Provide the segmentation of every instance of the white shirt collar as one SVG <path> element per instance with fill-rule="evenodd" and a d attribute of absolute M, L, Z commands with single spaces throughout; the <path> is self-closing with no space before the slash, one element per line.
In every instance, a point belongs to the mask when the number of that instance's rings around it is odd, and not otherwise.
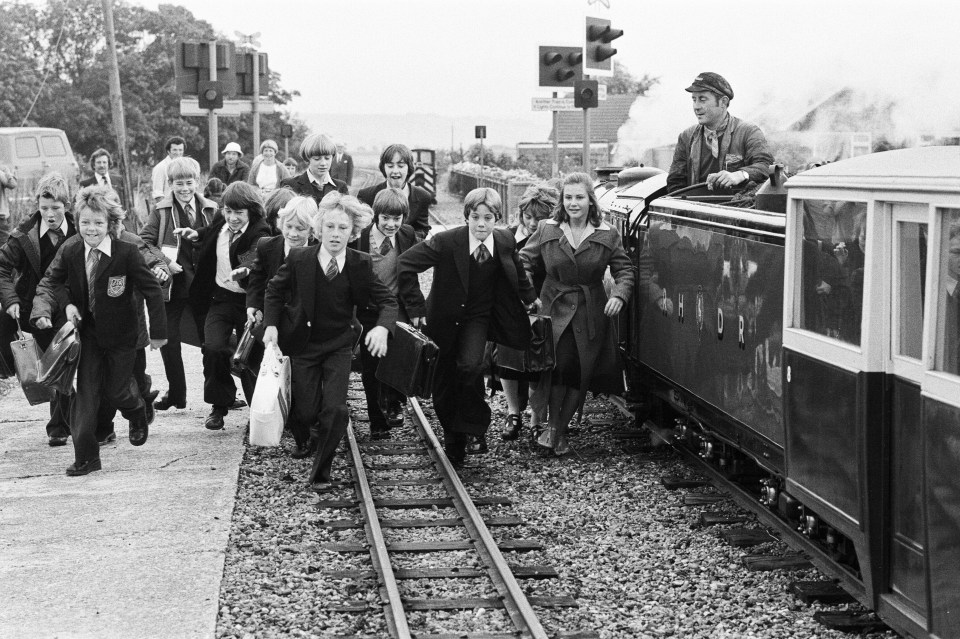
<path fill-rule="evenodd" d="M 389 241 L 394 248 L 396 245 L 396 236 L 390 237 L 383 234 L 375 224 L 371 230 L 370 236 L 371 242 L 371 249 L 379 249 L 380 246 L 385 239 Z"/>
<path fill-rule="evenodd" d="M 476 239 L 473 235 L 468 233 L 469 243 L 469 254 L 472 256 L 481 243 L 480 241 Z M 494 243 L 493 234 L 492 231 L 482 243 L 486 246 L 490 256 L 494 256 Z"/>
<path fill-rule="evenodd" d="M 521 240 L 527 238 L 530 234 L 526 227 L 522 223 L 518 225 L 517 230 L 515 234 L 515 240 L 519 242 Z"/>
<path fill-rule="evenodd" d="M 331 254 L 322 245 L 318 253 L 318 258 L 322 271 L 325 273 L 330 261 L 332 258 Z M 345 262 L 346 249 L 343 249 L 336 258 L 339 272 L 344 272 Z"/>
<path fill-rule="evenodd" d="M 87 259 L 92 249 L 95 248 L 99 250 L 103 254 L 110 257 L 112 253 L 112 241 L 109 233 L 101 242 L 98 246 L 94 247 L 89 246 L 89 244 L 84 243 L 85 249 L 84 258 Z"/>
<path fill-rule="evenodd" d="M 99 185 L 103 184 L 103 179 L 105 179 L 107 185 L 112 185 L 112 183 L 109 176 L 109 172 L 103 175 L 96 173 L 95 175 L 97 184 Z"/>
<path fill-rule="evenodd" d="M 336 187 L 336 184 L 332 178 L 329 172 L 327 172 L 325 180 L 321 183 L 309 169 L 306 171 L 309 181 L 315 184 L 322 188 L 324 184 L 330 184 Z"/>
<path fill-rule="evenodd" d="M 229 225 L 225 223 L 220 231 L 221 235 L 223 235 L 231 232 Z M 242 226 L 237 236 L 242 235 L 247 229 L 250 223 L 248 222 Z"/>

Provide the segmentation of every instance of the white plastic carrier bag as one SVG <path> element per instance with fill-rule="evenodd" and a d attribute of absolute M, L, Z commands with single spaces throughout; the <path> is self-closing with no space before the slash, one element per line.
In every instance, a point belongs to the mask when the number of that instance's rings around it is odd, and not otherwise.
<path fill-rule="evenodd" d="M 265 350 L 250 408 L 250 428 L 249 439 L 251 445 L 264 446 L 279 446 L 284 426 L 288 417 L 291 395 L 291 368 L 289 357 L 283 356 L 276 344 L 273 344 Z"/>

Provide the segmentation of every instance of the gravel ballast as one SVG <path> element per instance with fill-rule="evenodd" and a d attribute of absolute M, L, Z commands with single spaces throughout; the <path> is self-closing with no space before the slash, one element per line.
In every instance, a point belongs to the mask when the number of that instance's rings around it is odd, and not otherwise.
<path fill-rule="evenodd" d="M 756 519 L 727 499 L 708 506 L 683 506 L 683 495 L 691 492 L 723 494 L 710 487 L 669 491 L 660 484 L 662 475 L 697 476 L 669 447 L 650 449 L 638 446 L 636 439 L 617 439 L 613 431 L 624 428 L 619 414 L 604 399 L 588 399 L 582 430 L 570 440 L 575 452 L 563 458 L 538 456 L 530 443 L 527 430 L 519 441 L 503 443 L 499 436 L 504 406 L 501 395 L 492 400 L 495 416 L 488 438 L 490 454 L 471 457 L 461 474 L 471 495 L 510 497 L 512 506 L 480 506 L 484 516 L 518 515 L 523 526 L 495 526 L 490 529 L 496 539 L 535 539 L 543 545 L 542 551 L 504 553 L 509 564 L 553 566 L 561 578 L 519 581 L 528 595 L 575 597 L 577 608 L 538 608 L 543 625 L 551 635 L 563 631 L 594 630 L 603 638 L 675 637 L 839 638 L 847 635 L 826 629 L 812 618 L 815 610 L 843 608 L 803 604 L 785 589 L 791 581 L 823 579 L 818 570 L 749 572 L 740 563 L 744 554 L 794 552 L 779 540 L 744 549 L 732 547 L 719 537 L 725 526 L 700 527 L 699 514 L 705 510 L 748 517 L 740 526 L 761 528 Z M 333 579 L 325 573 L 338 570 L 371 570 L 368 553 L 341 553 L 323 548 L 326 543 L 364 542 L 363 530 L 323 528 L 320 522 L 341 519 L 360 520 L 357 511 L 318 509 L 317 501 L 353 497 L 349 485 L 319 497 L 307 488 L 308 461 L 290 459 L 288 438 L 279 449 L 248 448 L 243 461 L 221 592 L 217 637 L 388 636 L 373 579 Z M 502 610 L 478 610 L 412 612 L 410 625 L 419 632 L 510 629 Z M 485 580 L 417 580 L 401 583 L 401 592 L 410 597 L 494 596 Z M 480 565 L 473 551 L 395 555 L 394 568 Z M 422 529 L 384 529 L 388 541 L 462 540 L 462 529 L 433 527 Z M 437 496 L 437 486 L 373 487 L 377 498 Z M 380 510 L 381 518 L 455 517 L 453 509 L 435 508 L 415 510 Z M 371 479 L 424 477 L 430 470 L 369 471 Z M 337 603 L 368 601 L 371 611 L 360 614 L 331 611 Z M 381 463 L 414 460 L 406 456 L 376 456 L 368 450 L 364 459 Z M 346 455 L 338 456 L 334 479 L 349 480 Z M 365 421 L 353 422 L 360 443 L 369 440 Z M 394 439 L 414 439 L 408 425 Z M 873 637 L 896 637 L 892 632 Z"/>

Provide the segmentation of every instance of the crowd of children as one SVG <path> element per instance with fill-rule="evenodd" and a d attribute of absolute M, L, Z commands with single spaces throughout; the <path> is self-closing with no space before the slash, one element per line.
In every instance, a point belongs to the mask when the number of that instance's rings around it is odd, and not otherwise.
<path fill-rule="evenodd" d="M 552 268 L 552 242 L 560 241 L 563 256 L 595 238 L 619 260 L 619 237 L 601 222 L 584 175 L 556 189 L 545 185 L 532 188 L 521 200 L 519 226 L 502 228 L 502 204 L 495 190 L 478 187 L 464 198 L 464 226 L 432 233 L 426 220 L 429 195 L 410 183 L 414 158 L 407 146 L 391 145 L 382 152 L 379 167 L 386 181 L 351 197 L 344 183 L 328 175 L 336 145 L 322 133 L 304 139 L 299 152 L 308 169 L 267 193 L 247 182 L 210 180 L 201 196 L 199 163 L 187 156 L 171 157 L 164 163 L 168 190 L 156 203 L 138 236 L 123 230 L 124 213 L 116 193 L 107 184 L 84 187 L 72 203 L 65 180 L 53 173 L 40 181 L 36 194 L 37 212 L 20 224 L 0 250 L 0 300 L 3 322 L 34 334 L 41 348 L 48 346 L 55 330 L 69 321 L 79 330 L 81 346 L 75 397 L 53 396 L 47 430 L 50 446 L 65 445 L 72 435 L 76 458 L 66 474 L 83 475 L 101 468 L 99 446 L 116 438 L 112 421 L 117 410 L 129 421 L 129 442 L 144 445 L 155 412 L 187 407 L 182 342 L 202 347 L 204 402 L 211 406 L 204 427 L 218 431 L 236 400 L 235 374 L 250 404 L 264 347 L 275 344 L 291 359 L 292 403 L 287 424 L 295 441 L 294 458 L 314 457 L 309 480 L 318 491 L 331 487 L 332 460 L 348 425 L 347 388 L 353 360 L 360 359 L 372 439 L 384 439 L 403 419 L 404 394 L 380 382 L 375 374 L 398 320 L 420 327 L 440 347 L 432 398 L 450 460 L 459 466 L 467 453 L 483 453 L 491 416 L 483 385 L 488 342 L 523 350 L 530 339 L 528 313 L 536 309 L 544 277 L 557 296 L 603 295 L 593 281 L 563 288 Z M 538 379 L 500 371 L 510 408 L 503 439 L 518 437 L 527 386 Z M 579 368 L 590 358 L 565 324 L 557 335 L 564 357 L 561 381 L 569 386 L 592 373 Z M 168 388 L 160 400 L 146 369 L 145 347 L 160 348 Z M 243 370 L 232 369 L 233 344 L 248 327 L 259 340 Z M 615 261 L 619 287 L 600 313 L 615 314 L 625 300 L 629 267 Z M 433 282 L 427 300 L 421 292 L 419 273 L 433 268 Z M 564 453 L 551 430 L 541 444 Z M 607 254 L 598 255 L 597 268 L 607 265 Z M 537 420 L 547 420 L 545 409 L 536 411 Z"/>

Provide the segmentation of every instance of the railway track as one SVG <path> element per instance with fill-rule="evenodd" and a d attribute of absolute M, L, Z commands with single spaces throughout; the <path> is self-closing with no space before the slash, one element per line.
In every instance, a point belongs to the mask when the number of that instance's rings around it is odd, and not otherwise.
<path fill-rule="evenodd" d="M 377 607 L 384 618 L 391 637 L 491 639 L 514 637 L 545 638 L 549 636 L 584 639 L 598 636 L 595 632 L 553 632 L 548 634 L 538 618 L 535 607 L 576 607 L 576 601 L 570 596 L 526 596 L 520 580 L 558 578 L 557 572 L 550 566 L 520 564 L 504 556 L 542 549 L 537 540 L 500 537 L 499 542 L 490 531 L 491 526 L 504 531 L 523 523 L 514 515 L 483 515 L 481 507 L 507 508 L 511 500 L 495 496 L 472 497 L 446 456 L 424 410 L 417 399 L 410 398 L 405 423 L 393 440 L 359 443 L 352 422 L 348 429 L 347 443 L 352 479 L 353 497 L 343 500 L 320 500 L 318 508 L 353 511 L 356 518 L 334 519 L 323 523 L 324 528 L 363 529 L 363 543 L 328 543 L 323 549 L 342 553 L 369 554 L 371 569 L 329 572 L 329 577 L 375 583 L 376 595 L 338 603 L 332 609 L 343 613 L 376 614 Z M 424 631 L 423 611 L 436 611 L 455 612 L 495 609 L 505 614 L 490 617 L 491 627 L 449 627 L 442 632 Z M 442 582 L 470 580 L 470 589 L 484 593 L 480 596 L 462 596 L 463 586 L 451 589 L 457 596 L 405 597 L 403 582 L 423 583 L 419 580 Z M 443 565 L 409 569 L 398 556 L 428 554 L 441 559 Z M 355 382 L 352 388 L 353 415 L 362 414 L 362 388 Z M 394 510 L 432 511 L 429 516 L 399 518 L 387 516 Z M 415 531 L 418 541 L 390 541 L 391 532 Z M 383 491 L 401 494 L 393 499 L 377 495 Z M 435 516 L 448 508 L 454 516 Z M 428 590 L 442 592 L 443 585 Z"/>

